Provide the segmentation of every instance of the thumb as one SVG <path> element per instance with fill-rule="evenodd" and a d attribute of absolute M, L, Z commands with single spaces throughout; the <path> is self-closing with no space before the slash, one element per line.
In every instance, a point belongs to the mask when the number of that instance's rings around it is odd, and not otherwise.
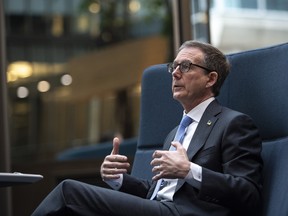
<path fill-rule="evenodd" d="M 171 144 L 174 148 L 175 146 L 176 152 L 179 148 L 180 150 L 182 146 L 183 147 L 179 142 L 172 142 Z"/>
<path fill-rule="evenodd" d="M 112 155 L 119 154 L 119 151 L 120 141 L 118 137 L 115 137 L 113 140 L 113 148 L 111 154 Z"/>

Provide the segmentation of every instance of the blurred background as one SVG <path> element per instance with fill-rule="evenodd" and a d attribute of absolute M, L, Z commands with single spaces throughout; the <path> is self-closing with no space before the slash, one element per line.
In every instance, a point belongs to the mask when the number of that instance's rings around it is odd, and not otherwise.
<path fill-rule="evenodd" d="M 1 70 L 1 112 L 0 172 L 12 172 L 37 173 L 43 175 L 44 179 L 32 185 L 21 185 L 10 188 L 0 188 L 0 215 L 28 216 L 54 186 L 66 177 L 104 186 L 99 175 L 99 167 L 105 155 L 111 151 L 111 144 L 114 136 L 120 137 L 123 141 L 122 153 L 128 155 L 132 161 L 136 147 L 138 134 L 141 88 L 140 84 L 142 71 L 152 65 L 173 61 L 175 51 L 184 40 L 193 39 L 211 43 L 227 54 L 287 42 L 288 32 L 288 2 L 284 0 L 131 0 L 1 0 Z"/>

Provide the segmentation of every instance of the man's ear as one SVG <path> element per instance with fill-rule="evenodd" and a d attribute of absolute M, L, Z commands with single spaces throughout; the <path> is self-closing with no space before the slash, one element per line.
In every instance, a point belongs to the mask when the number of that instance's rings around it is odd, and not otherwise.
<path fill-rule="evenodd" d="M 206 86 L 206 87 L 210 87 L 212 86 L 217 82 L 218 78 L 218 73 L 214 71 L 211 72 L 207 75 L 208 79 Z"/>

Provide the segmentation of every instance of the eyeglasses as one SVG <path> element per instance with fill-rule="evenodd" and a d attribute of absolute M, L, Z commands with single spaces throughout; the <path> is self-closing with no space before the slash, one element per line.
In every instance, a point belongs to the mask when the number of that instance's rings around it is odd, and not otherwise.
<path fill-rule="evenodd" d="M 187 60 L 185 61 L 184 61 L 180 63 L 175 63 L 177 62 L 170 63 L 167 65 L 168 69 L 168 70 L 169 73 L 173 73 L 179 65 L 179 69 L 181 73 L 187 73 L 191 68 L 191 66 L 195 66 L 203 69 L 209 72 L 215 71 L 213 70 L 212 70 L 197 64 L 195 64 Z"/>

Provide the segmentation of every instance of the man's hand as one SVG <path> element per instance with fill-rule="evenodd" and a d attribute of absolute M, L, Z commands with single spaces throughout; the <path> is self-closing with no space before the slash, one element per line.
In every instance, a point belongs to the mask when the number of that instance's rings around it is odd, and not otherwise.
<path fill-rule="evenodd" d="M 118 179 L 120 176 L 120 174 L 127 173 L 127 170 L 130 166 L 129 162 L 128 164 L 128 159 L 127 157 L 123 155 L 119 155 L 119 151 L 120 141 L 116 136 L 113 140 L 113 148 L 111 154 L 106 156 L 101 166 L 100 173 L 103 180 L 107 180 Z"/>
<path fill-rule="evenodd" d="M 178 142 L 172 142 L 171 145 L 172 145 L 177 149 L 174 151 L 166 151 L 156 150 L 153 154 L 153 161 L 152 159 L 151 164 L 153 167 L 152 172 L 156 173 L 157 174 L 153 176 L 152 180 L 155 181 L 162 178 L 173 179 L 178 178 L 182 178 L 182 179 L 186 177 L 190 169 L 190 162 L 187 155 L 186 151 L 182 145 Z"/>

